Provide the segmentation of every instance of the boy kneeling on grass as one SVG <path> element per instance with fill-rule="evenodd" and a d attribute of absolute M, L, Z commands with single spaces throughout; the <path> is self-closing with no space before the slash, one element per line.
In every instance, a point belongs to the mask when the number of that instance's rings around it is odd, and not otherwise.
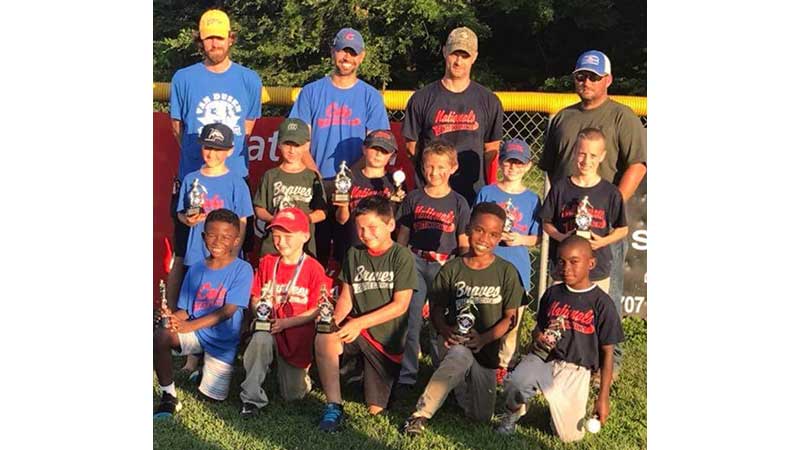
<path fill-rule="evenodd" d="M 240 218 L 232 211 L 222 208 L 210 212 L 205 219 L 202 237 L 210 256 L 190 266 L 183 281 L 177 304 L 178 310 L 172 313 L 168 308 L 162 311 L 162 316 L 168 319 L 168 327 L 157 327 L 154 333 L 154 366 L 162 393 L 162 399 L 154 414 L 154 418 L 171 416 L 181 409 L 173 381 L 172 350 L 184 355 L 204 353 L 204 368 L 199 390 L 204 395 L 215 400 L 225 400 L 233 373 L 233 365 L 239 340 L 243 309 L 247 307 L 253 276 L 252 267 L 245 261 L 237 258 L 234 249 L 240 246 Z"/>
<path fill-rule="evenodd" d="M 342 282 L 341 293 L 334 310 L 335 331 L 331 333 L 317 333 L 315 340 L 316 361 L 320 379 L 327 402 L 319 427 L 323 431 L 337 431 L 344 417 L 338 368 L 350 358 L 362 358 L 364 363 L 364 394 L 370 415 L 377 415 L 386 408 L 394 384 L 400 372 L 408 324 L 408 309 L 413 290 L 417 287 L 414 260 L 410 251 L 392 241 L 391 234 L 395 226 L 392 207 L 389 200 L 379 195 L 362 199 L 352 214 L 357 232 L 363 246 L 351 247 L 347 253 L 338 279 Z"/>
<path fill-rule="evenodd" d="M 246 376 L 241 385 L 240 397 L 243 403 L 240 413 L 243 417 L 251 417 L 268 404 L 268 398 L 262 386 L 273 360 L 277 358 L 277 380 L 282 399 L 289 401 L 303 398 L 311 389 L 311 381 L 307 373 L 312 361 L 312 346 L 315 334 L 314 323 L 322 285 L 328 293 L 332 288 L 321 264 L 302 250 L 311 236 L 308 215 L 296 206 L 278 211 L 269 225 L 270 237 L 279 255 L 267 254 L 260 259 L 251 292 L 251 309 L 255 318 L 258 304 L 261 300 L 262 290 L 273 303 L 270 331 L 255 329 L 243 357 Z"/>
<path fill-rule="evenodd" d="M 468 417 L 485 422 L 491 419 L 495 406 L 496 371 L 500 363 L 501 338 L 515 325 L 516 313 L 524 293 L 518 273 L 512 264 L 494 255 L 493 251 L 501 238 L 506 217 L 503 208 L 493 202 L 478 203 L 473 209 L 467 229 L 469 251 L 463 256 L 451 260 L 444 265 L 435 278 L 429 296 L 431 303 L 431 319 L 439 334 L 440 353 L 445 355 L 438 368 L 433 374 L 416 406 L 416 411 L 405 421 L 403 432 L 413 436 L 423 433 L 429 419 L 440 409 L 450 391 L 455 390 L 456 398 Z"/>
<path fill-rule="evenodd" d="M 538 312 L 533 337 L 535 351 L 526 355 L 512 373 L 505 385 L 505 415 L 496 431 L 503 434 L 514 434 L 517 421 L 527 413 L 527 405 L 537 391 L 541 391 L 548 402 L 551 415 L 551 426 L 562 441 L 569 442 L 583 439 L 585 432 L 585 415 L 590 389 L 590 372 L 599 366 L 601 387 L 593 410 L 602 424 L 606 423 L 610 410 L 609 394 L 612 382 L 613 348 L 624 339 L 621 323 L 611 299 L 597 284 L 590 281 L 589 272 L 597 264 L 589 241 L 576 235 L 572 235 L 560 242 L 557 265 L 564 282 L 550 287 L 543 295 Z"/>

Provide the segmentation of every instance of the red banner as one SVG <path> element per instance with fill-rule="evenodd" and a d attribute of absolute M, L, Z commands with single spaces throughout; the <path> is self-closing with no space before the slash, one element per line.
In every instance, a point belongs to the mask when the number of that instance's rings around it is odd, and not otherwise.
<path fill-rule="evenodd" d="M 153 234 L 153 282 L 154 304 L 158 304 L 158 281 L 167 277 L 165 262 L 167 255 L 166 239 L 173 244 L 173 227 L 170 208 L 173 182 L 178 170 L 179 146 L 172 133 L 171 120 L 167 113 L 153 112 L 153 208 L 154 223 Z M 248 138 L 247 149 L 249 160 L 249 185 L 253 194 L 265 171 L 278 165 L 279 157 L 277 145 L 278 128 L 284 117 L 265 117 L 256 120 L 252 135 Z M 406 173 L 406 184 L 410 190 L 414 188 L 413 168 L 404 150 L 404 140 L 401 133 L 401 122 L 391 122 L 391 128 L 400 149 L 390 161 L 386 171 L 391 172 L 399 168 Z M 245 256 L 252 262 L 256 261 L 260 242 L 256 242 L 251 253 Z"/>

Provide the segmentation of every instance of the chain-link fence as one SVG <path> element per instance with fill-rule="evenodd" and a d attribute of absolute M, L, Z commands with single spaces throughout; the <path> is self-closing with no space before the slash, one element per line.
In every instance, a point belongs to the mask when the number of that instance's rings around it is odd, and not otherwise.
<path fill-rule="evenodd" d="M 503 140 L 518 138 L 525 140 L 529 145 L 533 154 L 533 161 L 537 162 L 542 154 L 549 117 L 548 113 L 538 112 L 506 111 L 503 126 Z M 542 201 L 544 200 L 545 174 L 534 163 L 532 168 L 526 175 L 524 179 L 527 187 L 539 195 Z M 540 247 L 536 246 L 530 250 L 532 275 L 530 295 L 535 296 L 538 291 L 540 268 Z M 387 110 L 390 120 L 401 122 L 406 114 L 401 110 Z M 644 126 L 647 127 L 647 116 L 642 116 L 641 120 Z M 502 179 L 502 174 L 497 175 Z"/>

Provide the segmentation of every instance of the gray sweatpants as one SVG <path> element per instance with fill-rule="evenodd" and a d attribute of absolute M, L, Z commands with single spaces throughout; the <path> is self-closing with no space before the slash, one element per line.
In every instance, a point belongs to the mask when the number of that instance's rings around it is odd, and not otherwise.
<path fill-rule="evenodd" d="M 280 356 L 275 345 L 273 336 L 269 332 L 258 331 L 253 333 L 250 343 L 245 351 L 243 359 L 246 376 L 241 385 L 240 399 L 244 402 L 255 404 L 259 408 L 266 406 L 269 400 L 262 386 L 274 357 L 277 359 L 277 375 L 280 394 L 284 400 L 289 401 L 303 398 L 311 389 L 311 382 L 307 369 L 298 368 L 288 363 Z"/>

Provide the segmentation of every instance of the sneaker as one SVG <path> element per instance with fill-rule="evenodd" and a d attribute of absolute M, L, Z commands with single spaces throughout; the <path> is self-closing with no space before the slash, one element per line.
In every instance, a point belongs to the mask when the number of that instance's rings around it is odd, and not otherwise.
<path fill-rule="evenodd" d="M 344 417 L 342 405 L 331 403 L 327 403 L 321 419 L 319 423 L 319 429 L 324 432 L 334 432 L 339 430 Z"/>
<path fill-rule="evenodd" d="M 242 407 L 240 411 L 240 415 L 244 418 L 250 418 L 255 416 L 259 413 L 259 408 L 255 404 L 244 402 Z"/>
<path fill-rule="evenodd" d="M 522 407 L 515 412 L 511 412 L 506 409 L 506 413 L 500 416 L 500 424 L 494 429 L 497 433 L 505 435 L 510 435 L 516 433 L 516 424 L 524 414 L 526 408 Z"/>
<path fill-rule="evenodd" d="M 412 416 L 407 418 L 403 426 L 403 431 L 405 434 L 413 437 L 422 434 L 426 427 L 428 419 L 424 417 L 420 416 Z"/>
<path fill-rule="evenodd" d="M 202 380 L 202 365 L 199 369 L 195 370 L 189 375 L 188 380 L 190 382 L 194 384 L 199 386 Z"/>
<path fill-rule="evenodd" d="M 163 392 L 161 400 L 158 407 L 154 413 L 153 419 L 170 418 L 182 409 L 182 405 L 178 399 L 167 392 Z"/>
<path fill-rule="evenodd" d="M 503 385 L 505 379 L 509 371 L 505 368 L 499 367 L 501 368 L 496 369 L 496 379 L 497 385 Z"/>

